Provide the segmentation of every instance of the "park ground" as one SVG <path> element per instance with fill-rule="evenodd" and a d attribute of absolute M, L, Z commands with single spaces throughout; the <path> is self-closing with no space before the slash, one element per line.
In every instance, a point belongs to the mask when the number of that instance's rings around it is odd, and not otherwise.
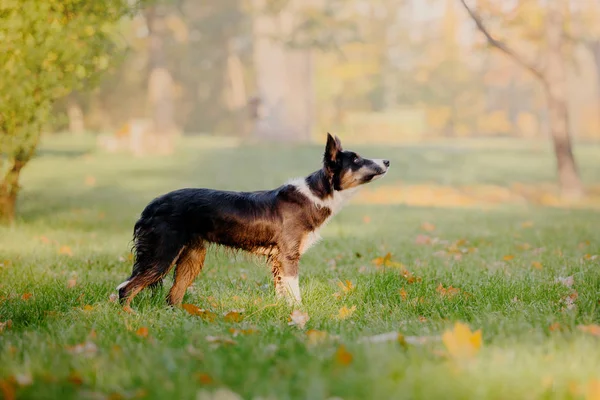
<path fill-rule="evenodd" d="M 237 145 L 235 141 L 205 138 L 184 139 L 174 156 L 139 158 L 96 151 L 92 137 L 55 136 L 46 138 L 37 156 L 24 172 L 17 224 L 0 228 L 0 397 L 24 399 L 168 399 L 235 399 L 235 394 L 245 399 L 431 399 L 435 398 L 520 399 L 600 399 L 600 146 L 583 144 L 576 147 L 581 173 L 592 197 L 578 204 L 564 204 L 555 196 L 553 155 L 546 145 L 492 140 L 356 148 L 365 156 L 391 159 L 392 168 L 385 178 L 370 185 L 322 231 L 324 239 L 302 258 L 301 287 L 304 302 L 295 314 L 285 305 L 276 303 L 268 269 L 260 260 L 219 250 L 209 254 L 204 270 L 184 299 L 187 308 L 168 309 L 163 302 L 171 279 L 153 296 L 148 291 L 132 303 L 136 313 L 125 313 L 114 300 L 114 288 L 131 273 L 131 229 L 142 208 L 156 195 L 181 187 L 209 187 L 244 190 L 270 188 L 318 168 L 321 146 Z"/>

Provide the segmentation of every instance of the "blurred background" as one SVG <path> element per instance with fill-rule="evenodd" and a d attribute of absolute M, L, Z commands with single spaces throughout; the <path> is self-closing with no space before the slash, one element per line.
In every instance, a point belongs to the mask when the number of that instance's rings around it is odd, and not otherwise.
<path fill-rule="evenodd" d="M 98 150 L 143 155 L 174 153 L 177 143 L 199 135 L 247 142 L 274 141 L 301 143 L 321 142 L 328 131 L 339 135 L 346 144 L 395 145 L 434 143 L 441 145 L 522 148 L 548 150 L 556 158 L 558 187 L 567 198 L 581 198 L 586 192 L 572 147 L 572 140 L 592 151 L 600 138 L 600 1 L 592 0 L 285 0 L 225 0 L 215 1 L 169 0 L 136 3 L 115 0 L 90 3 L 80 0 L 46 1 L 8 2 L 1 8 L 4 76 L 1 88 L 2 166 L 5 177 L 0 196 L 10 197 L 15 173 L 33 157 L 40 134 L 67 133 L 74 135 L 93 135 Z M 595 166 L 583 172 L 589 184 L 598 171 Z M 526 164 L 527 154 L 519 160 Z"/>

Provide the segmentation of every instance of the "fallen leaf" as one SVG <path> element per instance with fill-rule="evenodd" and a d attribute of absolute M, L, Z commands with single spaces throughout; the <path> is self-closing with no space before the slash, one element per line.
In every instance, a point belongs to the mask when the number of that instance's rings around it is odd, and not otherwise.
<path fill-rule="evenodd" d="M 73 254 L 72 250 L 69 246 L 65 245 L 64 245 L 59 248 L 58 253 L 59 254 L 71 256 L 73 256 Z"/>
<path fill-rule="evenodd" d="M 311 345 L 315 345 L 323 343 L 327 338 L 328 337 L 328 333 L 324 331 L 320 331 L 312 329 L 306 332 L 306 334 L 308 338 L 308 344 Z"/>
<path fill-rule="evenodd" d="M 371 221 L 371 217 L 366 215 L 364 216 L 363 217 L 363 221 L 365 224 L 369 224 Z"/>
<path fill-rule="evenodd" d="M 22 293 L 21 299 L 25 301 L 30 299 L 32 296 L 32 294 L 30 293 L 24 293 L 23 295 Z"/>
<path fill-rule="evenodd" d="M 291 313 L 290 318 L 290 322 L 289 320 L 288 325 L 297 327 L 300 329 L 304 329 L 304 328 L 306 324 L 310 319 L 308 313 L 300 311 L 301 310 L 295 310 Z"/>
<path fill-rule="evenodd" d="M 543 264 L 542 266 L 541 262 L 537 261 L 533 261 L 531 264 L 532 267 L 536 269 L 541 270 L 543 269 Z"/>
<path fill-rule="evenodd" d="M 482 345 L 482 334 L 480 329 L 472 333 L 468 325 L 456 322 L 452 330 L 447 330 L 442 336 L 442 340 L 449 354 L 455 358 L 470 358 L 475 356 L 479 351 Z"/>
<path fill-rule="evenodd" d="M 559 322 L 555 322 L 551 324 L 548 329 L 551 331 L 561 331 L 563 329 L 561 324 Z"/>
<path fill-rule="evenodd" d="M 249 335 L 258 333 L 259 331 L 255 329 L 250 328 L 248 329 L 242 329 L 230 328 L 229 331 L 233 336 L 234 337 L 242 335 Z"/>
<path fill-rule="evenodd" d="M 564 304 L 562 311 L 575 309 L 574 308 L 576 307 L 575 301 L 576 301 L 578 297 L 578 293 L 577 291 L 573 291 L 573 292 L 566 296 L 562 298 L 560 302 Z"/>
<path fill-rule="evenodd" d="M 523 228 L 529 228 L 533 227 L 534 223 L 531 221 L 526 221 L 521 224 L 522 229 Z"/>
<path fill-rule="evenodd" d="M 418 316 L 418 321 L 422 323 L 423 323 L 427 322 L 427 318 L 426 318 L 423 316 Z"/>
<path fill-rule="evenodd" d="M 67 379 L 69 382 L 73 384 L 78 386 L 82 384 L 83 384 L 83 380 L 81 376 L 78 372 L 74 371 L 72 371 L 69 375 Z"/>
<path fill-rule="evenodd" d="M 598 336 L 600 337 L 600 325 L 592 324 L 590 325 L 579 325 L 578 328 L 580 331 L 591 334 L 591 335 Z"/>
<path fill-rule="evenodd" d="M 206 336 L 206 341 L 213 344 L 217 344 L 234 345 L 238 343 L 229 338 L 221 336 Z"/>
<path fill-rule="evenodd" d="M 195 376 L 196 380 L 200 382 L 202 384 L 206 385 L 210 384 L 214 382 L 213 378 L 208 374 L 204 372 L 200 372 L 202 373 L 196 373 Z"/>
<path fill-rule="evenodd" d="M 391 253 L 388 252 L 385 256 L 381 257 L 378 257 L 372 260 L 373 263 L 378 266 L 389 267 L 404 268 L 403 264 L 395 261 L 392 261 L 392 257 Z"/>
<path fill-rule="evenodd" d="M 116 293 L 111 293 L 109 296 L 109 301 L 112 302 L 116 302 L 119 298 L 118 294 Z"/>
<path fill-rule="evenodd" d="M 401 276 L 405 279 L 408 284 L 412 284 L 416 282 L 420 282 L 422 281 L 421 277 L 414 276 L 411 272 L 406 269 L 403 269 L 401 272 Z"/>
<path fill-rule="evenodd" d="M 451 298 L 459 294 L 460 293 L 460 289 L 450 286 L 448 288 L 444 288 L 441 282 L 436 289 L 437 292 L 443 297 Z"/>
<path fill-rule="evenodd" d="M 6 320 L 8 321 L 0 322 L 0 333 L 1 333 L 6 329 L 11 329 L 12 327 L 12 320 Z"/>
<path fill-rule="evenodd" d="M 338 287 L 340 287 L 341 291 L 339 292 L 334 293 L 334 297 L 340 298 L 348 294 L 354 290 L 355 288 L 350 280 L 345 280 L 345 282 L 341 281 L 337 282 Z"/>
<path fill-rule="evenodd" d="M 600 380 L 598 379 L 593 379 L 589 381 L 586 389 L 586 393 L 585 400 L 600 400 Z"/>
<path fill-rule="evenodd" d="M 0 393 L 2 393 L 3 397 L 4 400 L 15 400 L 16 398 L 16 392 L 13 383 L 7 380 L 3 379 L 4 380 L 0 380 Z"/>
<path fill-rule="evenodd" d="M 337 317 L 338 319 L 343 320 L 348 318 L 352 316 L 356 309 L 355 305 L 349 308 L 345 305 L 339 309 Z"/>
<path fill-rule="evenodd" d="M 427 245 L 432 243 L 432 240 L 430 236 L 419 234 L 415 239 L 415 244 L 422 245 Z"/>
<path fill-rule="evenodd" d="M 585 254 L 583 258 L 584 260 L 588 261 L 592 261 L 597 259 L 598 257 L 598 255 L 595 255 Z"/>
<path fill-rule="evenodd" d="M 570 288 L 573 286 L 574 282 L 574 278 L 571 274 L 571 276 L 565 277 L 560 277 L 556 278 L 554 282 L 562 284 L 567 287 Z"/>
<path fill-rule="evenodd" d="M 353 355 L 348 351 L 344 345 L 340 345 L 337 349 L 335 355 L 335 362 L 341 365 L 346 366 L 352 363 L 353 359 Z"/>
<path fill-rule="evenodd" d="M 86 186 L 91 187 L 95 186 L 96 184 L 96 179 L 94 176 L 88 175 L 85 178 L 84 182 Z"/>
<path fill-rule="evenodd" d="M 66 346 L 65 348 L 69 353 L 77 355 L 85 355 L 90 356 L 95 355 L 98 351 L 96 344 L 90 341 L 86 341 L 85 343 L 82 343 L 71 346 Z"/>
<path fill-rule="evenodd" d="M 224 314 L 224 320 L 227 322 L 241 322 L 243 319 L 243 310 L 233 310 Z"/>
<path fill-rule="evenodd" d="M 510 254 L 506 255 L 503 258 L 504 261 L 510 261 L 514 259 L 515 257 L 514 255 Z"/>
<path fill-rule="evenodd" d="M 91 305 L 84 305 L 83 308 L 84 311 L 89 312 L 93 310 L 95 308 Z"/>
<path fill-rule="evenodd" d="M 433 224 L 428 222 L 425 222 L 421 224 L 421 229 L 425 231 L 430 232 L 434 231 L 436 228 L 437 227 Z"/>
<path fill-rule="evenodd" d="M 182 306 L 186 312 L 187 311 L 190 315 L 198 316 L 207 321 L 212 322 L 216 319 L 216 314 L 204 309 L 200 309 L 200 308 L 192 304 L 182 304 Z"/>
<path fill-rule="evenodd" d="M 399 291 L 400 297 L 401 295 L 402 300 L 406 300 L 408 296 L 408 295 L 407 291 L 403 288 L 402 287 Z"/>
<path fill-rule="evenodd" d="M 136 335 L 140 337 L 145 338 L 148 336 L 149 332 L 148 328 L 146 327 L 141 327 L 136 331 Z"/>
<path fill-rule="evenodd" d="M 15 374 L 14 378 L 16 383 L 21 387 L 26 386 L 33 384 L 33 378 L 31 374 L 32 373 L 26 372 L 28 373 L 16 374 Z"/>
<path fill-rule="evenodd" d="M 76 278 L 72 278 L 67 281 L 67 288 L 72 288 L 76 286 L 77 284 L 77 280 Z"/>
<path fill-rule="evenodd" d="M 517 244 L 516 246 L 519 250 L 523 250 L 524 251 L 529 250 L 532 246 L 528 243 L 519 243 L 521 244 Z"/>

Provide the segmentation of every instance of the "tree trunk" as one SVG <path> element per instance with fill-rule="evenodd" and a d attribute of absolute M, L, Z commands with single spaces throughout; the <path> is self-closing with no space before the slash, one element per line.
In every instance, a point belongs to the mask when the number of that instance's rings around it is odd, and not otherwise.
<path fill-rule="evenodd" d="M 597 96 L 597 101 L 599 109 L 598 110 L 598 116 L 600 119 L 600 40 L 595 40 L 589 44 L 589 50 L 591 51 L 594 61 L 596 74 Z"/>
<path fill-rule="evenodd" d="M 12 166 L 8 171 L 0 184 L 0 224 L 8 224 L 13 222 L 15 218 L 17 196 L 19 189 L 19 179 L 20 173 L 26 162 L 15 160 Z"/>
<path fill-rule="evenodd" d="M 546 38 L 548 46 L 547 61 L 547 66 L 544 85 L 548 104 L 549 128 L 553 142 L 556 157 L 559 182 L 562 197 L 574 199 L 581 198 L 584 192 L 575 161 L 572 150 L 567 102 L 567 78 L 566 67 L 563 52 L 563 34 L 564 16 L 560 1 L 551 1 L 548 5 L 548 12 L 546 22 Z"/>

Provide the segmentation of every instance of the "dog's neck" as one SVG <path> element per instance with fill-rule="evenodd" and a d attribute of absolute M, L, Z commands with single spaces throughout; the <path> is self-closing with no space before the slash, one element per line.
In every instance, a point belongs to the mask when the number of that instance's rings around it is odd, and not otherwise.
<path fill-rule="evenodd" d="M 304 178 L 297 178 L 289 181 L 290 184 L 296 187 L 298 191 L 304 195 L 318 208 L 325 207 L 329 208 L 332 216 L 339 212 L 344 205 L 356 192 L 357 188 L 350 189 L 341 191 L 335 190 L 333 184 L 331 176 L 323 169 L 321 169 Z"/>

